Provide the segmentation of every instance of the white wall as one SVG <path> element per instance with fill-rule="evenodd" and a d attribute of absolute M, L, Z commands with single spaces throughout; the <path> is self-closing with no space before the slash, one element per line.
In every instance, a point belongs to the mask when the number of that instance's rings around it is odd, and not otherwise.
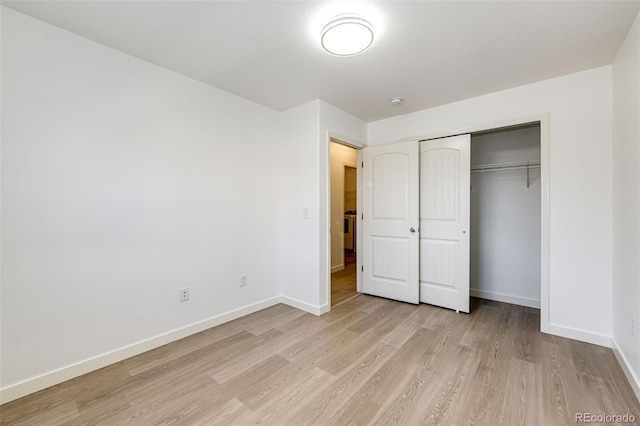
<path fill-rule="evenodd" d="M 611 65 L 598 68 L 413 113 L 370 123 L 368 127 L 368 144 L 375 145 L 447 132 L 545 113 L 550 114 L 550 295 L 550 323 L 558 330 L 595 341 L 607 340 L 612 331 L 612 278 L 612 213 L 611 200 L 612 166 L 611 140 L 612 136 Z"/>
<path fill-rule="evenodd" d="M 278 145 L 282 124 L 282 114 L 152 65 L 2 7 L 2 389 L 12 385 L 211 318 L 280 295 L 280 174 Z M 191 301 L 178 302 L 178 288 L 190 286 Z M 248 287 L 239 288 L 239 275 L 248 274 Z"/>
<path fill-rule="evenodd" d="M 282 163 L 280 175 L 281 195 L 281 250 L 282 294 L 302 308 L 308 310 L 317 310 L 319 306 L 319 243 L 318 239 L 319 221 L 319 204 L 318 189 L 319 185 L 318 142 L 318 124 L 319 106 L 317 100 L 284 112 L 285 125 L 288 130 L 280 142 Z"/>
<path fill-rule="evenodd" d="M 634 376 L 636 394 L 640 397 L 640 302 L 640 15 L 638 15 L 615 59 L 613 66 L 613 307 L 613 334 L 617 346 Z M 634 338 L 632 327 L 632 319 L 636 325 L 636 334 Z"/>
<path fill-rule="evenodd" d="M 531 168 L 529 172 L 529 186 L 527 186 L 527 170 L 512 171 L 508 170 L 471 174 L 471 234 L 470 279 L 471 294 L 477 297 L 540 308 L 541 254 L 541 177 L 539 168 Z M 471 138 L 471 166 L 524 161 L 540 161 L 540 127 L 536 125 L 475 134 Z"/>
<path fill-rule="evenodd" d="M 330 195 L 329 150 L 331 137 L 356 146 L 366 141 L 366 123 L 321 100 L 316 100 L 284 112 L 286 127 L 288 131 L 286 139 L 282 141 L 281 157 L 284 161 L 281 171 L 282 191 L 281 212 L 283 220 L 281 241 L 283 296 L 287 303 L 313 313 L 322 313 L 329 310 L 330 273 Z M 308 209 L 308 219 L 303 219 L 303 209 Z"/>
<path fill-rule="evenodd" d="M 330 147 L 331 187 L 330 193 L 331 207 L 331 269 L 333 272 L 344 269 L 344 213 L 346 209 L 344 205 L 344 164 L 356 165 L 356 150 L 350 147 L 335 142 L 331 142 Z"/>

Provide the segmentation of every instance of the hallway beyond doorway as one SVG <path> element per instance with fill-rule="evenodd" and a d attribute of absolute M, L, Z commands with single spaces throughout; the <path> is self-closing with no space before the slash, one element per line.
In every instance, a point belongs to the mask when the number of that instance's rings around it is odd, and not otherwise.
<path fill-rule="evenodd" d="M 357 295 L 356 286 L 356 254 L 352 251 L 344 251 L 345 266 L 344 269 L 340 271 L 331 274 L 331 303 L 332 307 L 348 300 Z"/>

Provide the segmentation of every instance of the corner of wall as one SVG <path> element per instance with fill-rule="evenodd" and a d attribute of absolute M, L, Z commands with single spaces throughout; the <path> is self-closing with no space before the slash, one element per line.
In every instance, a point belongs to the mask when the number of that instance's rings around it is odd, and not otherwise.
<path fill-rule="evenodd" d="M 636 394 L 640 400 L 640 341 L 638 336 L 640 324 L 640 245 L 640 227 L 637 219 L 640 214 L 640 13 L 639 13 L 617 53 L 612 66 L 612 122 L 612 156 L 613 166 L 612 193 L 613 224 L 612 241 L 613 251 L 612 286 L 613 345 L 616 356 Z"/>
<path fill-rule="evenodd" d="M 640 401 L 640 378 L 635 374 L 629 361 L 623 352 L 621 352 L 614 337 L 612 340 L 612 349 L 616 358 L 622 369 L 637 399 Z"/>

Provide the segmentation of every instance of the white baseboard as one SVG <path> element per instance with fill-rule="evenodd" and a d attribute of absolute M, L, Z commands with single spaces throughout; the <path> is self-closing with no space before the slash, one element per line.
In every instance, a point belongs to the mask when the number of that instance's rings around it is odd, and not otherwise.
<path fill-rule="evenodd" d="M 621 367 L 635 394 L 636 398 L 640 401 L 640 378 L 633 372 L 627 359 L 623 352 L 620 351 L 615 338 L 612 338 L 612 349 L 617 360 Z"/>
<path fill-rule="evenodd" d="M 340 271 L 344 270 L 344 264 L 342 264 L 335 266 L 331 267 L 331 273 L 339 272 Z"/>
<path fill-rule="evenodd" d="M 85 374 L 172 342 L 238 318 L 258 311 L 280 303 L 287 303 L 279 295 L 253 304 L 218 315 L 202 321 L 167 332 L 162 334 L 112 351 L 44 374 L 7 387 L 0 390 L 0 405 Z"/>
<path fill-rule="evenodd" d="M 470 291 L 470 295 L 474 297 L 491 300 L 495 301 L 540 309 L 540 300 L 533 299 L 501 293 L 471 288 Z"/>
<path fill-rule="evenodd" d="M 286 296 L 277 296 L 189 325 L 168 332 L 115 350 L 4 388 L 0 390 L 0 404 L 3 404 L 115 363 L 150 350 L 227 322 L 272 306 L 281 303 L 319 316 L 331 310 L 329 304 L 318 306 Z M 623 353 L 619 351 L 612 337 L 573 328 L 549 324 L 548 333 L 612 348 L 630 383 L 636 395 L 640 401 L 640 382 L 631 369 Z"/>
<path fill-rule="evenodd" d="M 297 299 L 285 296 L 280 296 L 281 302 L 287 305 L 304 311 L 318 316 L 323 314 L 329 311 L 330 309 L 329 305 L 327 304 L 320 306 L 310 304 L 306 302 L 301 301 Z"/>
<path fill-rule="evenodd" d="M 572 339 L 605 347 L 612 348 L 612 336 L 601 334 L 575 328 L 557 325 L 552 323 L 548 325 L 548 334 L 551 334 Z"/>

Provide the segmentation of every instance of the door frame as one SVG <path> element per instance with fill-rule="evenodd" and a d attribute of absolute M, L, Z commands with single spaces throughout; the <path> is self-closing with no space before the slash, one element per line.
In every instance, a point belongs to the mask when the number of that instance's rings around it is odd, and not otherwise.
<path fill-rule="evenodd" d="M 542 113 L 542 114 L 478 125 L 430 134 L 419 137 L 407 138 L 395 142 L 416 141 L 421 141 L 492 130 L 505 129 L 530 124 L 540 124 L 540 155 L 541 167 L 540 171 L 541 185 L 541 260 L 540 269 L 541 273 L 540 290 L 540 330 L 544 333 L 550 333 L 549 299 L 550 289 L 550 204 L 549 200 L 550 190 L 550 172 L 549 127 L 550 113 Z"/>
<path fill-rule="evenodd" d="M 324 212 L 324 221 L 321 213 L 319 222 L 321 241 L 321 248 L 323 241 L 325 249 L 319 251 L 319 261 L 320 275 L 318 292 L 325 295 L 326 305 L 321 307 L 320 314 L 331 311 L 331 200 L 331 156 L 330 154 L 331 142 L 335 142 L 342 145 L 350 147 L 357 150 L 357 160 L 356 164 L 357 176 L 357 208 L 359 211 L 361 204 L 361 167 L 358 167 L 362 160 L 362 150 L 366 145 L 349 138 L 327 130 L 326 138 L 324 144 L 324 153 L 326 160 L 323 167 L 326 177 L 325 184 L 327 189 L 321 197 L 320 202 L 320 212 Z M 360 251 L 356 251 L 356 264 L 357 272 L 356 276 L 357 284 L 357 291 L 361 292 L 361 273 L 360 268 L 361 262 Z M 361 231 L 357 235 L 357 246 L 361 246 Z"/>
<path fill-rule="evenodd" d="M 357 182 L 358 174 L 358 169 L 357 165 L 358 161 L 357 156 L 358 150 L 356 150 L 356 163 L 349 163 L 342 160 L 342 186 L 343 196 L 341 200 L 342 209 L 341 210 L 345 211 L 344 194 L 346 193 L 345 188 L 345 183 L 346 169 L 351 168 L 355 169 L 356 173 L 356 197 L 358 196 L 358 180 Z M 345 252 L 344 238 L 343 234 L 342 245 L 342 262 L 343 266 L 347 266 L 345 264 L 344 252 Z M 356 209 L 358 205 L 356 198 Z M 359 228 L 356 224 L 356 232 L 358 228 Z M 357 240 L 356 242 L 356 249 L 357 247 Z M 356 240 L 357 238 L 357 232 L 356 234 Z"/>

